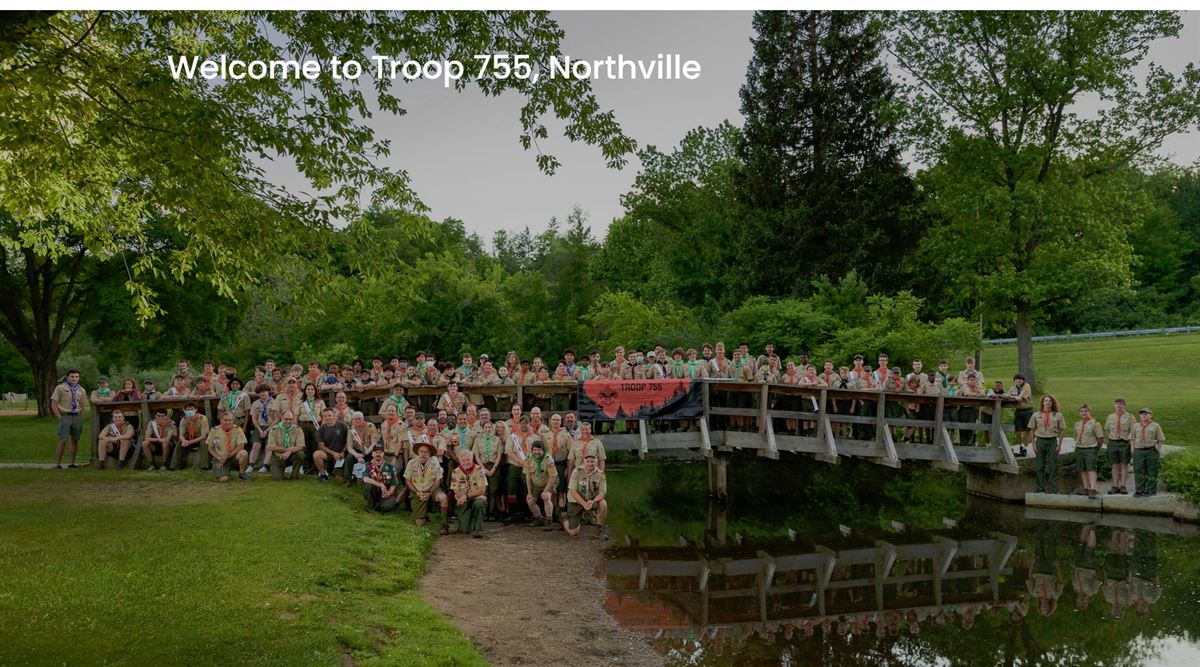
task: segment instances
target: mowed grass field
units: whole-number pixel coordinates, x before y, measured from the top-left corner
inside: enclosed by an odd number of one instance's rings
[[[386,516],[366,514],[359,492],[306,481],[217,484],[204,474],[0,469],[0,618],[4,618],[5,636],[0,643],[0,664],[219,665],[469,665],[485,663],[465,637],[419,597],[414,586],[423,571],[434,528],[413,526],[406,511]]]
[[[1078,419],[1078,406],[1083,403],[1089,404],[1097,418],[1103,420],[1112,410],[1112,398],[1123,394],[1131,413],[1148,406],[1154,411],[1154,419],[1162,425],[1169,444],[1193,447],[1200,451],[1200,334],[1170,335],[1036,343],[1034,351],[1035,366],[1044,391],[1055,396],[1072,428]],[[1007,388],[1017,367],[1017,347],[1013,345],[984,346],[981,367],[989,384],[1001,378]]]

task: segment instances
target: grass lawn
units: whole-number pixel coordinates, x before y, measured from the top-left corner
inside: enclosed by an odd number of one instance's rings
[[[0,664],[112,664],[429,665],[483,664],[483,660],[461,633],[419,597],[414,588],[434,536],[430,527],[413,527],[406,512],[384,517],[365,513],[359,492],[308,481],[217,484],[201,473],[83,471],[0,470],[0,618],[5,619],[5,638],[0,643]]]
[[[55,447],[57,442],[56,428],[57,422],[53,417],[39,419],[34,411],[27,414],[0,416],[0,462],[28,462],[53,463]],[[85,418],[77,460],[82,465],[87,463],[90,450],[91,434],[90,418]],[[69,462],[69,444],[64,453],[64,465]]]
[[[1057,398],[1072,428],[1078,417],[1077,408],[1082,402],[1091,405],[1097,417],[1102,420],[1111,412],[1113,396],[1123,395],[1131,412],[1147,406],[1154,410],[1154,417],[1163,427],[1169,444],[1200,448],[1200,353],[1200,334],[1168,335],[1036,343],[1034,350],[1035,367],[1046,390]],[[983,347],[982,369],[989,384],[997,378],[1003,379],[1007,388],[1017,367],[1017,349],[1015,344]]]

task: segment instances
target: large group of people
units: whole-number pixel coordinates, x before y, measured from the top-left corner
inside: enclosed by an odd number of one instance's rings
[[[462,532],[478,536],[484,519],[520,521],[577,534],[585,522],[603,527],[606,513],[605,450],[597,431],[607,423],[582,421],[554,391],[539,392],[536,386],[608,379],[724,378],[739,381],[915,395],[911,400],[886,400],[887,416],[929,420],[933,404],[916,396],[999,398],[1014,409],[1015,443],[1036,448],[1038,491],[1057,490],[1057,456],[1070,430],[1054,396],[1043,396],[1035,411],[1030,387],[1019,373],[1007,389],[998,381],[988,388],[973,356],[955,373],[944,359],[930,372],[916,359],[909,374],[892,367],[883,353],[872,368],[861,355],[839,368],[828,358],[819,372],[804,353],[784,361],[770,344],[756,357],[744,342],[727,354],[723,343],[695,348],[616,350],[607,362],[596,349],[580,360],[569,348],[550,367],[539,356],[527,361],[510,351],[502,361],[464,354],[460,365],[421,351],[412,363],[400,356],[322,365],[315,361],[285,368],[268,359],[244,382],[234,368],[206,361],[198,373],[181,359],[168,387],[160,389],[152,379],[123,378],[118,389],[102,377],[90,394],[81,387],[79,371],[70,370],[50,398],[58,422],[57,466],[69,443],[73,468],[86,407],[92,403],[148,400],[152,410],[140,435],[134,423],[141,415],[113,406],[98,436],[97,456],[102,466],[112,457],[119,469],[139,458],[150,470],[210,465],[218,481],[269,473],[274,479],[314,474],[321,483],[338,476],[346,484],[361,483],[370,510],[386,512],[405,504],[420,524],[439,511],[444,533],[453,514]],[[1165,436],[1147,408],[1134,420],[1119,397],[1102,427],[1083,405],[1074,432],[1083,493],[1095,497],[1099,448],[1106,447],[1114,481],[1110,493],[1125,493],[1131,465],[1136,469],[1137,496],[1155,494],[1158,462]],[[993,419],[991,402],[972,405],[945,406],[944,421],[957,425],[960,446],[988,436],[965,425]],[[832,399],[831,411],[874,416],[879,402],[872,399]],[[895,432],[902,442],[933,442],[930,429],[904,427]],[[873,438],[874,426],[841,423],[838,434]],[[789,419],[780,427],[802,435],[813,430],[813,423]],[[799,396],[781,396],[776,407],[798,409]],[[749,425],[750,417],[727,417],[729,429]],[[431,386],[439,389],[408,398],[405,389]],[[216,401],[215,425],[202,408],[206,401]],[[532,387],[520,394],[495,390],[518,385]],[[154,399],[169,399],[171,408],[153,406]]]

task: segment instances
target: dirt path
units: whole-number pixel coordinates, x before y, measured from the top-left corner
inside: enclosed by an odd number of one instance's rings
[[[462,630],[492,665],[589,665],[593,664],[662,665],[664,660],[638,634],[622,629],[602,608],[604,585],[597,573],[602,550],[608,543],[593,538],[589,527],[577,538],[568,538],[563,532],[487,523],[483,540],[455,534],[438,540],[420,585],[421,595]],[[487,562],[514,574],[479,584],[479,572]]]

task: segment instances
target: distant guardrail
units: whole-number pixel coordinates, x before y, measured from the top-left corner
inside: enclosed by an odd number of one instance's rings
[[[1119,331],[1097,332],[1055,335],[1036,336],[1031,339],[1035,342],[1073,340],[1134,336],[1157,335],[1200,332],[1200,326],[1186,326],[1182,327],[1159,328]],[[985,339],[983,344],[992,345],[1009,344],[1017,342],[1017,338]]]

